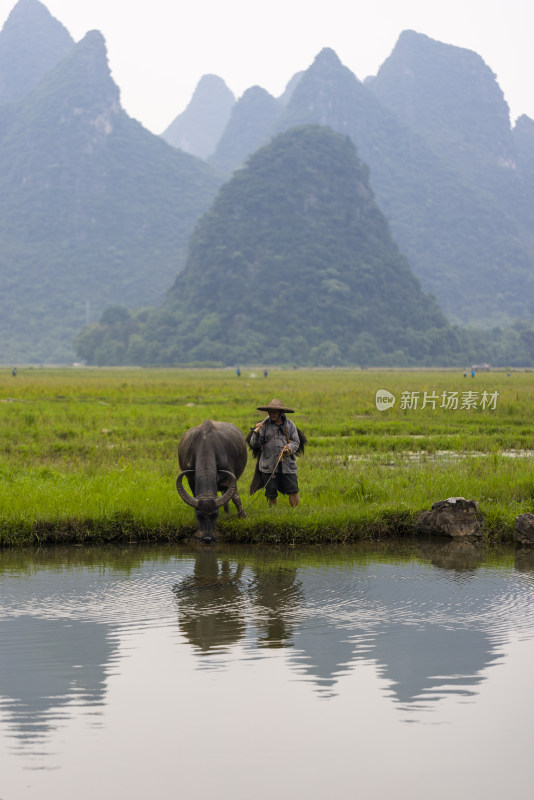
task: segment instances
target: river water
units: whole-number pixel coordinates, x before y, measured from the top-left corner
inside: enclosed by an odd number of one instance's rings
[[[410,798],[531,798],[532,733],[534,714],[534,553],[520,550],[489,551],[480,546],[448,541],[303,550],[198,546],[71,548],[0,552],[0,800],[93,800],[98,797],[223,799]]]

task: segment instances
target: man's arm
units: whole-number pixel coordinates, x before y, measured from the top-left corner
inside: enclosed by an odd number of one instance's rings
[[[250,443],[251,447],[256,448],[263,446],[265,442],[265,420],[257,422],[254,428],[251,435],[250,439]]]

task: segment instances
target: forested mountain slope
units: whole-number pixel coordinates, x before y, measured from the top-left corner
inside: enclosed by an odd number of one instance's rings
[[[74,41],[64,26],[50,14],[46,7],[38,0],[18,0],[0,31],[0,105],[21,100],[30,90],[36,86],[40,79],[62,59],[67,55],[74,45]]]
[[[476,150],[478,146],[474,131],[479,130],[478,167],[468,174],[461,161],[450,154],[463,147],[458,142],[460,123],[454,124],[454,113],[448,109],[449,129],[440,134],[447,147],[435,141],[423,124],[411,126],[407,114],[402,115],[382,101],[376,89],[378,78],[365,85],[343,66],[333,51],[325,48],[300,78],[285,109],[281,108],[276,121],[256,115],[256,141],[267,142],[274,132],[303,124],[322,124],[351,137],[362,161],[370,167],[370,182],[379,205],[390,222],[392,233],[426,291],[431,291],[448,317],[459,324],[491,325],[519,318],[531,320],[534,303],[534,198],[529,202],[534,183],[510,168],[507,158],[516,151],[502,94],[482,60],[468,51],[460,50],[460,61],[482,72],[473,78],[474,88],[464,89],[467,99],[457,98],[466,105],[480,83],[486,88],[484,98],[480,100],[481,115],[463,113],[472,129],[470,137]],[[254,124],[249,113],[241,125],[228,126],[218,147],[225,141],[226,152],[234,152],[232,167],[237,167],[250,153],[246,133]],[[401,37],[401,41],[419,44],[419,35]],[[429,124],[442,125],[429,108]],[[494,173],[486,169],[492,152],[495,164]],[[475,181],[476,174],[485,174],[485,183]],[[455,79],[444,76],[444,86]],[[528,225],[528,214],[533,216],[533,226]],[[441,45],[430,42],[430,50]],[[485,130],[491,119],[493,130]],[[456,98],[451,90],[450,103]]]
[[[127,116],[120,106],[119,91],[110,76],[103,36],[93,30],[19,103],[5,107],[0,124],[0,360],[59,361],[72,359],[72,338],[87,319],[98,318],[106,306],[118,302],[128,306],[157,304],[183,266],[189,236],[199,215],[210,205],[221,179],[201,160],[174,149]]]
[[[220,138],[225,129],[233,107],[235,103],[235,97],[222,79],[215,75],[208,74],[202,77],[197,86],[190,102],[185,110],[175,118],[161,135],[163,139],[173,146],[204,159],[208,158],[213,153]]]
[[[424,295],[407,262],[392,239],[387,223],[375,202],[368,181],[368,172],[358,159],[350,139],[322,126],[305,126],[283,133],[249,159],[248,164],[223,186],[210,210],[203,216],[192,237],[186,269],[176,279],[163,308],[150,314],[137,331],[135,344],[139,354],[139,333],[144,341],[144,358],[162,363],[215,360],[225,363],[247,362],[340,364],[345,363],[387,363],[392,360],[408,363],[445,363],[458,348],[456,338],[432,297]],[[96,326],[77,341],[81,357],[98,360],[91,349],[103,331]]]
[[[231,174],[234,169],[242,164],[248,156],[265,143],[268,132],[272,131],[283,107],[282,103],[260,87],[256,86],[248,89],[233,107],[228,123],[209,161],[215,167],[224,173]]]
[[[476,192],[490,194],[498,208],[518,225],[517,236],[532,251],[534,232],[534,183],[531,175],[524,171],[522,159],[517,148],[517,139],[511,127],[509,109],[495,75],[479,55],[472,51],[439,42],[413,31],[404,31],[390,57],[384,62],[375,78],[366,83],[382,104],[425,140],[426,144],[462,177]],[[511,272],[516,272],[512,248],[509,267]]]

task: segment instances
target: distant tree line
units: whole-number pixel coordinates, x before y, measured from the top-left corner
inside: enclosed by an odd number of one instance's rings
[[[426,341],[424,348],[407,351],[400,347],[385,353],[371,333],[361,333],[344,353],[335,342],[326,339],[322,344],[311,347],[303,335],[291,339],[282,336],[272,347],[265,347],[263,343],[241,341],[234,347],[223,346],[214,339],[205,338],[192,348],[175,346],[161,349],[155,341],[146,342],[146,330],[155,323],[155,310],[149,309],[131,311],[119,305],[106,309],[99,322],[84,327],[75,341],[76,356],[88,364],[102,366],[136,365],[141,366],[171,366],[187,364],[225,366],[241,363],[269,363],[287,366],[389,366],[396,367],[419,366],[464,366],[483,362],[502,367],[534,367],[534,325],[519,320],[508,327],[496,327],[489,329],[455,327],[446,348],[431,345],[441,333],[441,329],[430,329],[421,335]],[[214,316],[205,319],[205,327],[216,331],[219,322]],[[164,324],[161,315],[157,314],[157,325]]]

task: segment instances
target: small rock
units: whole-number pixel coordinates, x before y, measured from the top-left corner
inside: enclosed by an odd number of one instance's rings
[[[521,544],[534,544],[534,514],[530,513],[523,513],[525,514],[518,515],[515,520],[515,540]]]
[[[431,511],[422,511],[416,519],[416,530],[417,534],[444,536],[456,538],[481,537],[484,532],[485,522],[484,515],[480,511],[478,501],[468,500],[462,497],[452,497],[445,500],[434,503]]]

